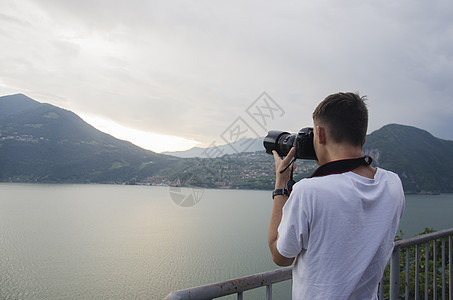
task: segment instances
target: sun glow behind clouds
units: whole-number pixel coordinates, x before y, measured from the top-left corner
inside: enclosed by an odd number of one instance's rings
[[[136,145],[145,149],[160,153],[166,151],[181,151],[189,149],[199,144],[199,142],[181,137],[166,135],[143,131],[127,127],[119,124],[111,120],[85,114],[79,114],[81,118],[94,127],[119,139],[126,140]]]

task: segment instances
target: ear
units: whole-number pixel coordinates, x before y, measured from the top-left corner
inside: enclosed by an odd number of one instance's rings
[[[326,142],[326,132],[324,127],[320,126],[316,126],[317,128],[318,140],[319,144],[325,144]]]
[[[363,147],[366,141],[366,137],[365,137],[362,143],[362,147]]]

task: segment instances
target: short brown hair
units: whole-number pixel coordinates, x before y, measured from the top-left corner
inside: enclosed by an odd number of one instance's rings
[[[324,125],[328,128],[333,140],[337,143],[346,143],[355,146],[361,146],[365,140],[368,123],[368,110],[365,103],[366,97],[360,97],[358,93],[336,93],[328,96],[317,106],[313,113],[313,120]]]

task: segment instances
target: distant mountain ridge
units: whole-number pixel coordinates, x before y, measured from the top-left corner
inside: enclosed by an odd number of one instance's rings
[[[219,188],[272,189],[275,174],[273,157],[265,153],[261,139],[256,140],[257,152],[227,154],[216,158],[181,158],[152,152],[115,138],[94,128],[72,112],[47,104],[38,102],[22,94],[0,97],[0,182],[111,183],[192,186]],[[363,152],[373,157],[375,166],[393,171],[400,176],[406,192],[428,194],[453,192],[453,142],[436,138],[426,131],[414,127],[395,124],[389,124],[369,134]],[[316,167],[314,161],[300,161],[295,177],[299,179],[310,175]],[[230,145],[224,145],[225,153]],[[256,148],[248,147],[248,151]]]
[[[200,147],[194,147],[190,149],[183,151],[161,152],[164,154],[171,155],[183,158],[195,158],[193,157],[207,158],[220,157],[227,154],[235,154],[237,149],[242,149],[244,143],[248,145],[245,150],[247,152],[252,152],[261,151],[263,148],[263,138],[257,138],[253,139],[249,138],[245,138],[232,143],[216,146],[216,151],[209,151],[214,147],[208,147],[204,148]]]

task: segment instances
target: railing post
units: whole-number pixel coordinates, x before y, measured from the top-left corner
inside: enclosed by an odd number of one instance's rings
[[[437,243],[435,239],[433,241],[433,299],[436,300],[437,300]]]
[[[449,299],[453,299],[453,236],[449,236]]]
[[[409,273],[410,252],[410,248],[406,248],[405,250],[406,254],[405,272],[405,299],[408,300],[409,298],[409,288],[410,278]]]
[[[415,274],[415,300],[419,300],[419,268],[420,250],[420,246],[418,243],[416,246],[416,257]]]
[[[400,263],[400,249],[398,248],[393,251],[391,258],[390,267],[390,298],[391,300],[395,300],[399,298],[399,291]]]
[[[425,247],[425,299],[428,299],[429,291],[429,242],[426,242]]]
[[[445,274],[446,270],[445,266],[445,238],[443,238],[442,241],[442,299],[445,300],[446,298],[446,289]]]
[[[272,300],[272,285],[267,285],[266,288],[266,300]]]

